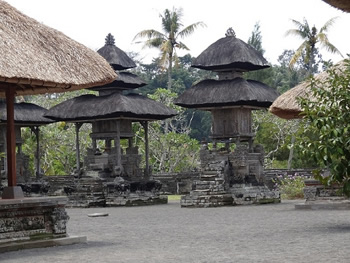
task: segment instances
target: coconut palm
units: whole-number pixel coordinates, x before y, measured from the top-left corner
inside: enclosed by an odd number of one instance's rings
[[[300,45],[293,56],[290,61],[290,67],[292,68],[299,58],[304,54],[304,62],[311,76],[313,66],[315,62],[315,57],[317,53],[317,49],[316,44],[320,43],[319,44],[321,48],[324,48],[328,51],[335,54],[341,54],[339,50],[331,43],[328,38],[327,33],[329,29],[334,23],[337,18],[338,17],[334,17],[327,21],[322,28],[318,31],[316,26],[310,27],[305,17],[303,23],[295,20],[291,20],[297,28],[295,29],[291,29],[286,32],[286,36],[293,35],[299,37],[303,40],[302,44]]]
[[[151,47],[158,48],[161,53],[160,58],[160,62],[163,67],[167,67],[168,73],[168,90],[171,90],[171,81],[173,62],[177,57],[176,54],[176,49],[180,49],[189,50],[189,48],[183,43],[177,40],[180,38],[183,38],[192,34],[197,27],[206,25],[202,22],[197,22],[190,25],[182,29],[183,25],[181,21],[183,14],[182,9],[173,8],[173,10],[166,9],[160,16],[162,21],[162,25],[163,33],[153,29],[145,30],[140,32],[135,36],[134,40],[138,38],[149,38],[144,42],[144,47]]]

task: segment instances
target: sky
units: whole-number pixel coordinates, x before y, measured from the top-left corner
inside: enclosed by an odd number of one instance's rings
[[[73,39],[96,51],[104,45],[106,34],[111,33],[115,38],[117,47],[126,52],[137,52],[144,63],[149,63],[159,54],[157,50],[143,49],[143,45],[133,40],[137,33],[146,29],[153,29],[161,31],[161,19],[158,15],[166,9],[183,8],[183,26],[202,21],[207,27],[197,29],[192,35],[182,40],[190,49],[190,51],[178,51],[178,55],[182,56],[188,53],[196,57],[210,45],[224,36],[227,29],[231,26],[236,33],[236,37],[246,42],[251,35],[255,24],[259,22],[262,39],[262,45],[265,52],[264,56],[271,64],[277,64],[278,57],[286,49],[296,50],[303,41],[292,36],[285,36],[286,31],[296,27],[291,21],[292,19],[302,22],[305,17],[311,27],[315,25],[318,30],[331,18],[338,17],[335,23],[330,29],[328,35],[330,42],[336,46],[345,57],[350,51],[350,13],[345,13],[319,0],[219,0],[215,1],[181,0],[54,0],[7,0],[7,2],[25,14],[48,26],[57,29]],[[335,63],[343,58],[338,55],[333,55],[321,48],[321,53],[324,59],[332,59]]]

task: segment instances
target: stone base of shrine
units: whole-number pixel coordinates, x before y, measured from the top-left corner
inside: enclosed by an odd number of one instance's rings
[[[218,207],[232,205],[232,195],[225,192],[214,192],[198,190],[194,190],[196,191],[192,191],[189,195],[185,195],[181,197],[181,207],[193,208],[197,208]]]
[[[261,185],[241,184],[237,184],[232,186],[229,190],[232,194],[233,201],[233,205],[242,205],[259,204],[280,203],[281,201],[280,195],[279,191],[269,189],[266,185]]]
[[[137,193],[125,193],[118,195],[110,195],[106,196],[106,206],[110,207],[123,206],[143,206],[148,205],[167,204],[168,200],[167,196],[165,196],[157,194],[150,192],[141,192]]]
[[[324,199],[319,198],[318,200],[304,201],[306,202],[302,203],[295,204],[295,209],[314,210],[319,210],[323,209],[332,210],[350,210],[350,200],[347,198],[336,197],[330,198],[329,197]]]
[[[236,185],[232,186],[229,190],[218,192],[220,191],[202,190],[197,190],[191,191],[190,195],[185,195],[181,197],[181,207],[194,208],[221,207],[222,206],[247,205],[258,204],[279,203],[281,202],[280,195],[278,191],[274,191],[270,190],[267,186],[256,186],[248,185],[242,184],[244,185]]]
[[[5,199],[0,199],[0,252],[15,250],[26,248],[43,247],[59,245],[72,244],[86,242],[86,237],[68,237],[66,230],[66,225],[69,218],[64,207],[67,202],[67,197],[35,197],[33,198]]]

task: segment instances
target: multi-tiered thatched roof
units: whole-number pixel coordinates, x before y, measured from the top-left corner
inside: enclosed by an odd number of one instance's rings
[[[104,57],[115,70],[122,70],[136,67],[136,65],[132,59],[123,51],[116,46],[115,45],[115,41],[114,37],[110,34],[108,34],[105,40],[105,45],[97,51],[100,55]]]
[[[80,122],[88,122],[93,120],[126,118],[138,120],[159,120],[168,118],[177,115],[176,111],[158,102],[136,94],[123,95],[119,93],[112,93],[114,94],[104,96],[84,95],[65,101],[51,108],[45,116],[58,121],[62,120]]]
[[[231,70],[234,69],[237,71],[248,71],[261,69],[269,67],[268,63],[263,56],[250,45],[235,37],[234,32],[232,34],[218,40],[212,44],[199,55],[192,63],[192,67],[208,70],[217,71],[221,71],[227,69]]]
[[[257,107],[262,107],[266,108],[270,106],[273,101],[279,96],[278,92],[263,83],[252,80],[246,80],[239,77],[231,80],[204,80],[193,86],[178,97],[175,102],[177,105],[189,108],[206,108],[226,106],[236,106],[247,105]]]

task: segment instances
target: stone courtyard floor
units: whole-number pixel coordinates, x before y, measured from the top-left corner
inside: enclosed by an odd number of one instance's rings
[[[67,209],[71,219],[68,223],[68,232],[71,236],[78,235],[87,235],[88,242],[83,244],[46,248],[25,250],[0,254],[0,262],[26,263],[89,262],[161,263],[204,263],[223,262],[228,263],[245,262],[299,262],[328,262],[346,263],[350,262],[350,210],[295,210],[294,206],[297,201],[285,201],[280,204],[197,209],[181,208],[178,201],[173,201],[166,205],[139,207],[72,209]],[[92,213],[109,213],[108,217],[87,217]]]

